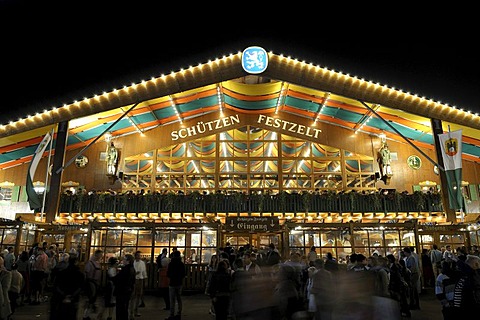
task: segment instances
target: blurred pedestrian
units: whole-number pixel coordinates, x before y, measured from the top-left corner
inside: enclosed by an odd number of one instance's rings
[[[119,266],[119,270],[117,274],[113,279],[114,287],[114,293],[116,297],[116,309],[115,316],[116,320],[129,320],[129,303],[133,293],[135,284],[135,277],[136,273],[133,265],[134,261],[134,256],[130,254],[126,254],[122,262]]]
[[[167,268],[167,276],[169,279],[169,286],[170,308],[170,315],[167,319],[171,320],[175,319],[180,320],[183,307],[182,296],[181,298],[183,281],[186,275],[185,265],[182,260],[181,256],[180,251],[172,251],[172,257],[170,262]]]
[[[75,253],[68,257],[68,266],[57,273],[53,287],[52,297],[50,301],[50,320],[78,320],[79,304],[81,294],[85,284],[85,274],[80,269],[78,265],[78,258]]]
[[[18,266],[15,262],[11,267],[11,281],[10,288],[8,293],[10,302],[11,310],[11,315],[15,314],[16,309],[18,306],[18,302],[20,295],[20,293],[23,288],[25,283],[24,279],[22,275],[18,270]]]

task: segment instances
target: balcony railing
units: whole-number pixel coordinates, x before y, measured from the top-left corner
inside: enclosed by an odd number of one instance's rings
[[[60,201],[59,213],[139,213],[200,212],[204,213],[231,212],[243,213],[248,212],[294,212],[323,212],[342,213],[365,212],[442,212],[443,208],[440,195],[435,193],[425,193],[417,191],[411,194],[403,193],[359,193],[355,192],[343,193],[328,192],[319,194],[311,193],[292,193],[282,192],[276,195],[235,193],[227,194],[220,193],[202,194],[196,192],[189,194],[176,194],[172,192],[164,194],[120,194],[100,193],[73,195],[62,194]]]

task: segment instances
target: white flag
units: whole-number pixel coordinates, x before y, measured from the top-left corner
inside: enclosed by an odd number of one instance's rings
[[[456,130],[458,131],[449,132],[442,134],[438,134],[442,153],[445,170],[454,170],[462,168],[462,130]]]
[[[32,210],[39,209],[42,207],[42,203],[38,195],[34,190],[33,181],[36,170],[44,152],[52,139],[50,132],[48,132],[38,146],[36,150],[30,163],[29,170],[27,175],[26,190],[31,211]]]

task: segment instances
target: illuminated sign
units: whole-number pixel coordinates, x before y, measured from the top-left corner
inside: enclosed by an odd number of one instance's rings
[[[227,217],[225,225],[227,231],[242,231],[257,232],[278,231],[280,230],[280,226],[278,217]]]
[[[206,122],[200,121],[195,125],[177,130],[172,131],[170,135],[173,141],[186,138],[191,137],[221,129],[225,129],[227,130],[237,124],[241,123],[239,114],[217,119]],[[318,129],[293,122],[260,114],[257,119],[257,123],[260,123],[268,127],[281,130],[287,133],[289,132],[305,136],[306,137],[317,139],[322,130]]]
[[[242,54],[242,68],[247,72],[251,74],[258,74],[263,72],[267,69],[268,65],[268,56],[267,52],[263,48],[256,46],[252,46],[245,49]]]

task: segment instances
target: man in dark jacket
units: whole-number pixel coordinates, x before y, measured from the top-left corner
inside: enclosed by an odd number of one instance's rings
[[[120,271],[112,278],[114,285],[114,294],[116,297],[116,320],[128,320],[129,314],[128,310],[131,297],[134,289],[136,272],[133,265],[134,261],[134,256],[131,254],[126,254],[123,260]]]
[[[175,250],[172,254],[172,258],[167,268],[167,276],[169,279],[169,286],[170,308],[170,315],[166,320],[174,320],[172,319],[181,320],[182,305],[181,290],[182,292],[183,281],[186,275],[185,264],[182,262],[180,252]],[[177,313],[175,316],[175,310],[176,302],[178,303]]]
[[[50,320],[64,319],[67,320],[76,320],[79,307],[80,296],[85,283],[85,276],[78,266],[78,257],[73,254],[68,257],[67,267],[57,273],[55,279],[53,293],[50,303]]]
[[[280,259],[280,255],[276,249],[274,244],[272,243],[271,242],[268,248],[268,251],[265,258],[265,265],[270,266],[276,265],[276,264],[280,263],[281,257]]]

